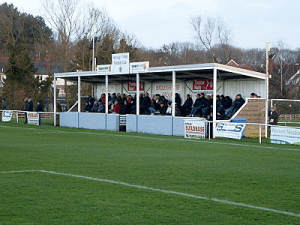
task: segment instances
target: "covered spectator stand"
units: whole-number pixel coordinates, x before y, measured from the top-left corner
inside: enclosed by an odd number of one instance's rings
[[[150,67],[148,71],[137,73],[116,73],[100,74],[96,71],[61,73],[54,74],[54,93],[56,93],[56,79],[61,78],[78,82],[78,106],[81,106],[81,82],[86,82],[94,85],[94,96],[97,100],[104,91],[106,94],[106,102],[108,102],[108,93],[119,92],[135,93],[139,97],[141,90],[140,84],[142,83],[143,87],[143,92],[148,92],[150,96],[155,95],[158,90],[168,90],[164,92],[172,103],[172,116],[153,116],[140,114],[140,103],[139,98],[136,98],[136,114],[128,114],[126,120],[126,132],[133,132],[157,134],[167,135],[184,136],[184,117],[175,117],[175,93],[180,93],[182,98],[182,102],[184,102],[186,94],[190,94],[195,100],[195,94],[207,91],[192,85],[197,81],[206,79],[211,81],[212,87],[208,93],[213,95],[213,112],[212,121],[216,122],[216,95],[224,94],[234,98],[236,94],[242,94],[246,100],[253,91],[263,98],[267,98],[266,94],[266,74],[210,62],[209,64],[200,64],[157,67]],[[78,112],[67,112],[61,113],[60,120],[60,126],[94,129],[109,130],[113,130],[117,131],[119,128],[119,114],[109,114],[108,105],[107,103],[105,113],[91,113],[81,112],[81,107],[78,107]],[[131,90],[125,85],[134,82],[137,86]],[[54,95],[54,102],[57,103],[56,95]],[[54,112],[56,112],[56,104],[54,104]]]

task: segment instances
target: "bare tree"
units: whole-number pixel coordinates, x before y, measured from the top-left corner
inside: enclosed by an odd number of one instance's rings
[[[105,25],[109,22],[109,18],[105,10],[100,10],[94,7],[92,3],[85,4],[80,0],[41,0],[42,5],[44,10],[44,16],[49,23],[51,25],[57,36],[57,45],[61,46],[56,49],[61,51],[53,52],[56,58],[56,61],[62,62],[62,68],[66,73],[69,69],[69,63],[72,59],[72,48],[79,40],[83,38],[94,37],[101,29],[104,30],[106,29]],[[66,98],[67,104],[67,108],[69,108],[69,103],[67,87],[67,82],[65,81]]]
[[[230,37],[231,33],[229,29],[227,28],[222,20],[209,17],[203,19],[201,16],[191,18],[191,23],[192,27],[197,35],[195,37],[197,41],[199,41],[204,48],[208,53],[213,61],[214,62],[218,62],[218,58],[213,50],[214,46],[215,48],[219,48],[221,47],[223,51],[225,56],[227,55]]]
[[[213,34],[215,31],[215,19],[211,18],[207,18],[206,21],[200,16],[192,18],[191,23],[191,24],[193,28],[196,33],[196,37],[202,44],[207,51],[210,51],[213,45]]]
[[[276,53],[276,57],[274,61],[275,72],[274,75],[279,78],[280,86],[280,91],[283,96],[283,93],[286,80],[288,76],[293,75],[294,71],[293,70],[293,66],[297,61],[297,56],[293,51],[289,50],[286,43],[282,40],[278,40],[274,49]]]

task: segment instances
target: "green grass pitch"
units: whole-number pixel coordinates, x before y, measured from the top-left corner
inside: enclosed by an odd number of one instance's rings
[[[192,140],[176,137],[89,130],[44,126],[32,126],[24,124],[0,123],[0,224],[131,224],[300,224],[300,147],[291,145],[285,146],[266,143],[259,144],[251,139],[244,139],[240,141],[226,139],[206,140]]]

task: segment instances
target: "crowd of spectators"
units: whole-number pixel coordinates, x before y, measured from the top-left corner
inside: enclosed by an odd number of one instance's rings
[[[140,98],[140,114],[145,115],[152,115],[156,114],[165,115],[172,115],[172,110],[171,103],[164,96],[157,94],[150,98],[148,94],[149,93],[145,93],[140,95],[139,100]],[[109,113],[124,114],[136,114],[136,107],[137,99],[136,95],[134,96],[117,93],[119,94],[113,93],[112,95],[108,94],[108,105]],[[97,102],[93,97],[89,95],[85,109],[86,112],[96,112],[105,113],[106,99],[105,93],[104,95],[103,93]],[[179,109],[175,109],[178,116],[180,115]]]
[[[202,117],[208,119],[212,119],[213,97],[204,93],[197,94],[194,102],[190,94],[187,94],[186,99],[183,104],[181,104],[182,100],[179,94],[175,93],[175,116]],[[140,115],[172,115],[172,103],[162,95],[159,94],[153,95],[151,99],[147,93],[141,93],[139,97],[140,101]],[[108,105],[109,113],[122,114],[136,114],[136,109],[137,97],[118,93],[113,93],[111,96],[108,92]],[[232,100],[230,96],[218,95],[216,96],[217,102],[217,120],[230,119],[240,108],[245,102],[241,94],[237,94],[234,101]],[[85,110],[87,112],[96,112],[105,113],[106,99],[105,93],[97,100],[89,94]],[[255,93],[251,93],[250,98],[255,98],[259,97]]]

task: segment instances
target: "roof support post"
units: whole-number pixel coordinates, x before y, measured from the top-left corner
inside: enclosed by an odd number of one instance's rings
[[[57,87],[56,82],[57,78],[55,77],[54,77],[54,94],[53,92],[54,100],[54,105],[53,103],[54,107],[54,126],[56,126],[56,118],[57,106],[56,108],[57,105],[56,103],[57,101],[56,91]]]
[[[216,123],[217,113],[217,104],[216,100],[217,90],[217,69],[218,68],[214,67],[213,72],[213,138],[215,138]]]
[[[176,84],[176,72],[174,71],[172,71],[172,116],[175,117],[175,100]]]
[[[78,76],[78,112],[81,112],[81,78],[82,77]]]
[[[138,72],[136,75],[136,115],[140,115],[140,96],[139,98],[140,92],[140,76]]]
[[[108,114],[108,75],[105,75],[105,82],[106,86],[105,97],[105,113]]]

